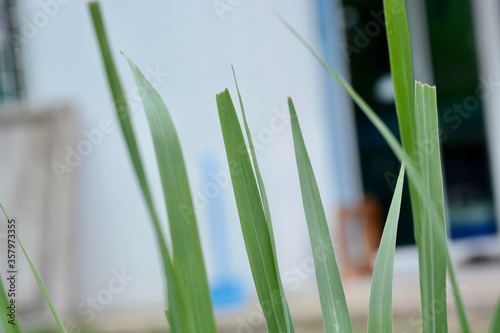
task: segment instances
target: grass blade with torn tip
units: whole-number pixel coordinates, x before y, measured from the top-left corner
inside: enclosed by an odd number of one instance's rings
[[[299,123],[292,100],[289,97],[288,101],[297,166],[299,177],[304,210],[306,217],[311,245],[313,254],[316,277],[320,299],[325,331],[326,333],[337,332],[339,333],[352,332],[352,326],[346,302],[340,275],[336,261],[332,242],[324,210],[319,191],[312,167],[302,135]]]
[[[168,305],[173,313],[175,313],[170,324],[174,332],[190,331],[192,323],[184,313],[185,306],[180,294],[177,279],[174,273],[171,259],[161,226],[153,202],[152,197],[135,137],[125,96],[122,89],[118,75],[115,68],[104,26],[104,24],[99,5],[97,2],[91,2],[89,7],[105,68],[110,89],[112,93],[115,106],[122,130],[130,155],[137,176],[151,217],[155,234],[161,252],[164,273],[167,280],[168,292]]]
[[[270,210],[263,180],[260,171],[251,134],[246,117],[242,99],[236,78],[234,67],[232,67],[234,79],[238,94],[239,101],[242,112],[243,120],[246,134],[252,158],[260,193],[267,224],[268,226],[270,239],[273,251],[277,275],[280,277],[279,269],[277,259],[277,254],[276,249],[273,229]],[[287,328],[289,332],[294,332],[293,322],[291,316],[291,315],[286,299],[283,303],[287,324]],[[278,279],[281,294],[284,295],[283,287],[280,279]]]
[[[283,305],[286,300],[284,296],[280,291],[280,284],[275,262],[268,226],[259,191],[250,159],[238,118],[228,90],[227,89],[216,96],[220,122],[237,206],[243,235],[253,277],[257,292],[267,323],[269,332],[287,332],[287,321]]]
[[[404,165],[402,165],[389,210],[377,255],[372,278],[368,317],[368,333],[388,332],[393,332],[392,301],[392,286],[396,240],[401,204],[404,179]]]
[[[131,60],[127,58],[132,73],[140,94],[150,127],[158,164],[169,221],[174,255],[173,268],[177,275],[187,312],[195,327],[194,332],[217,332],[216,327],[198,230],[185,164],[177,134],[168,110],[160,96],[138,68]]]
[[[394,85],[395,100],[403,148],[414,160],[414,165],[425,181],[424,186],[430,199],[430,204],[434,205],[439,215],[437,219],[433,217],[431,210],[435,209],[424,203],[413,182],[409,183],[416,241],[419,255],[419,268],[422,312],[426,317],[423,321],[423,332],[447,332],[446,269],[448,262],[448,256],[445,249],[447,245],[445,235],[438,235],[432,232],[432,224],[437,224],[445,230],[443,187],[441,170],[437,124],[437,113],[435,89],[426,85],[414,84],[410,40],[405,4],[405,0],[384,0],[384,8],[391,72]],[[417,157],[423,157],[423,161],[417,161]],[[411,94],[415,85],[415,95]],[[427,151],[422,152],[422,144]],[[462,314],[458,313],[460,317],[463,324]],[[449,275],[454,275],[452,268]]]
[[[419,254],[419,267],[422,310],[424,315],[423,322],[423,332],[447,332],[446,289],[447,261],[447,254],[445,232],[443,185],[441,170],[441,161],[440,156],[436,98],[436,88],[416,82],[415,87],[415,121],[418,125],[412,137],[411,145],[416,149],[422,143],[425,149],[414,150],[415,163],[425,182],[423,185],[430,200],[430,205],[425,204],[416,192],[411,202],[418,201],[417,206],[412,208],[416,232],[415,237]],[[437,210],[439,218],[435,219],[432,215],[432,210]],[[444,231],[439,234],[434,232],[435,226]]]
[[[491,322],[490,326],[489,333],[496,333],[500,332],[500,301],[499,301],[494,311]]]
[[[64,326],[61,319],[58,314],[52,302],[44,284],[33,263],[16,232],[14,231],[18,242],[27,260],[41,290],[47,303],[48,304],[61,332],[68,333]],[[7,220],[7,221],[11,221],[7,214],[2,204],[0,202],[0,206]]]
[[[419,145],[429,143],[429,137],[425,134],[427,126],[437,127],[437,118],[433,114],[435,105],[430,105],[429,111],[433,119],[429,124],[419,116],[423,114],[415,110],[412,91],[414,87],[410,37],[404,0],[384,0],[384,11],[392,77],[394,83],[395,99],[403,149],[412,156],[421,149]],[[446,282],[446,273],[443,277],[442,267],[447,264],[449,277],[452,283],[458,316],[461,324],[462,332],[466,333],[471,331],[460,294],[457,285],[454,269],[448,253],[434,261],[429,254],[433,245],[429,243],[428,234],[423,234],[425,230],[425,223],[431,223],[429,219],[442,223],[444,230],[444,222],[442,188],[430,190],[432,205],[436,199],[439,202],[436,207],[440,216],[436,219],[430,215],[436,215],[428,212],[428,217],[422,216],[421,212],[429,208],[415,187],[415,182],[410,182],[410,190],[416,241],[419,252],[419,257],[426,257],[423,260],[419,259],[421,265],[425,265],[426,269],[420,269],[421,288],[426,284],[430,289],[431,293],[422,290],[422,312],[428,314],[432,319],[425,322],[422,330],[432,332],[431,329],[442,330],[447,330],[447,310],[434,310],[437,295],[445,308],[446,306],[441,289]],[[416,165],[425,180],[429,178],[424,175],[428,171],[431,178],[441,179],[441,169],[434,166],[434,171],[427,170],[425,164]],[[433,158],[439,158],[439,140],[430,141]],[[439,235],[433,241],[444,244],[436,244],[441,248],[447,246],[445,237]],[[426,183],[427,188],[431,187],[432,183]],[[437,137],[431,132],[431,136]],[[433,279],[432,284],[429,279]]]

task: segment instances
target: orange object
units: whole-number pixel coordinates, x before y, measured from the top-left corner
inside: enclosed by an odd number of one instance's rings
[[[349,277],[355,276],[370,275],[373,270],[373,266],[383,230],[382,217],[382,209],[379,201],[374,195],[366,195],[364,201],[359,205],[347,207],[342,207],[339,212],[339,237],[336,237],[340,243],[340,247],[338,252],[342,275]]]

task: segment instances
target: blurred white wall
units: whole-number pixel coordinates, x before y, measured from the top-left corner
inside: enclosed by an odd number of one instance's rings
[[[221,171],[228,170],[214,96],[228,86],[234,100],[236,94],[230,64],[235,67],[252,131],[255,136],[262,134],[263,146],[258,155],[269,196],[282,272],[301,262],[309,255],[309,242],[303,213],[291,135],[288,124],[281,130],[274,131],[270,140],[266,135],[277,112],[287,115],[286,97],[293,96],[326,209],[333,212],[335,195],[331,159],[333,154],[326,132],[323,97],[319,84],[323,69],[306,50],[275,18],[269,6],[273,6],[299,30],[315,47],[319,47],[317,33],[314,3],[306,0],[247,1],[243,0],[201,1],[132,1],[104,0],[101,5],[112,49],[125,92],[131,99],[133,119],[159,207],[164,207],[146,120],[138,101],[132,78],[124,58],[118,51],[123,50],[151,79],[168,106],[178,131],[193,191],[204,192],[204,184],[200,162],[206,154],[214,155]],[[69,100],[79,107],[82,131],[98,130],[102,121],[110,120],[114,126],[73,171],[78,173],[79,183],[76,221],[77,237],[76,250],[77,288],[75,296],[75,309],[69,311],[77,316],[76,307],[106,288],[115,271],[123,270],[136,277],[104,307],[103,312],[126,307],[157,306],[163,308],[163,286],[159,268],[160,263],[149,219],[114,112],[105,74],[85,0],[27,0],[20,2],[21,26],[26,37],[23,51],[28,100],[35,103],[57,100]],[[227,211],[233,264],[251,292],[253,286],[242,239],[232,188],[228,186],[221,189]],[[202,208],[197,219],[202,231],[206,262],[212,276],[210,245],[207,229],[207,215]],[[216,3],[226,4],[230,10],[222,13],[215,8]],[[164,222],[167,215],[160,208]],[[88,318],[80,313],[81,320]]]

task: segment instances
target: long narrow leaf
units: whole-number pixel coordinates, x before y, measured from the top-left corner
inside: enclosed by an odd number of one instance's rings
[[[229,91],[227,89],[216,96],[219,115],[230,172],[244,239],[252,273],[257,292],[267,323],[269,332],[289,332],[289,324],[284,309],[285,296],[281,292],[274,254],[268,226],[260,195],[259,190],[243,135]]]
[[[174,254],[173,267],[176,274],[186,308],[186,314],[193,323],[195,332],[217,332],[216,328],[206,272],[203,258],[195,214],[186,170],[180,145],[174,125],[168,110],[160,96],[133,62],[127,58],[132,73],[140,94],[150,127],[156,154],[168,216]]]
[[[66,333],[67,331],[52,302],[44,284],[33,263],[27,252],[24,247],[19,237],[16,232],[16,237],[19,243],[32,271],[43,294],[46,301],[49,306],[61,332]]]
[[[269,230],[269,236],[273,250],[274,264],[276,267],[276,273],[280,278],[280,274],[278,264],[278,257],[276,251],[276,245],[274,239],[273,224],[271,218],[271,210],[269,207],[269,202],[267,199],[266,189],[260,171],[259,164],[257,160],[257,156],[250,131],[250,127],[248,125],[247,119],[243,105],[243,100],[241,97],[240,89],[238,86],[238,82],[236,79],[236,74],[234,71],[234,67],[230,67],[233,69],[234,82],[236,86],[236,90],[238,91],[238,98],[240,102],[241,112],[243,116],[243,122],[245,126],[245,132],[247,136],[248,143],[252,157],[253,164],[262,201],[262,205],[264,209],[264,213],[266,217],[267,226]],[[293,325],[292,316],[288,307],[288,303],[285,298],[283,302],[283,311],[285,312],[287,328],[287,332],[295,332]],[[283,284],[281,283],[281,279],[278,279],[280,290],[280,294],[284,295]]]
[[[277,276],[280,277],[279,269],[277,259],[277,255],[271,216],[270,209],[264,184],[259,167],[251,133],[247,121],[242,99],[236,78],[234,68],[232,66],[235,83],[237,90],[244,123],[245,130],[251,154],[260,193],[267,224],[268,226],[270,239],[274,257]],[[287,323],[287,331],[294,332],[293,323],[288,305],[285,299],[283,305]],[[281,279],[278,279],[279,286],[281,295],[284,295],[284,292]]]
[[[266,216],[266,222],[267,222],[274,255],[276,258],[274,235],[269,205],[265,188],[262,178],[256,155],[252,137],[248,124],[245,112],[241,95],[236,78],[236,75],[234,71],[234,67],[232,67],[233,71],[233,74],[238,95],[240,105],[242,112],[243,121],[247,138],[249,145],[251,155],[256,177],[258,184],[263,206],[264,212]]]
[[[426,205],[416,193],[418,204],[412,211],[414,217],[415,229],[419,231],[415,236],[419,253],[419,264],[420,284],[423,319],[423,331],[428,332],[447,332],[446,289],[447,259],[445,234],[435,234],[433,225],[439,224],[439,228],[445,230],[444,211],[443,184],[441,170],[436,98],[436,88],[428,85],[423,85],[417,81],[415,85],[415,121],[418,125],[412,139],[412,147],[424,146],[414,154],[415,164],[425,179],[424,186],[427,190],[427,194],[430,199],[431,205]],[[438,210],[439,219],[432,218],[432,210]]]
[[[15,235],[20,246],[28,262],[33,274],[34,275],[41,290],[47,303],[48,304],[61,332],[68,333],[52,302],[44,284],[30,257],[29,256],[16,232],[15,231]],[[11,221],[7,214],[2,204],[0,202],[0,206],[7,220],[7,221]],[[4,307],[1,311],[5,311]]]
[[[317,184],[312,167],[302,135],[299,123],[293,103],[290,97],[288,103],[290,114],[297,166],[299,177],[303,203],[313,255],[317,282],[319,292],[324,325],[326,333],[335,332],[352,332],[352,327],[346,302],[340,275],[336,261],[333,246],[328,227],[326,217]]]
[[[97,2],[91,2],[89,7],[100,48],[101,54],[105,67],[108,81],[121,127],[130,155],[137,176],[151,217],[157,240],[162,258],[164,274],[167,280],[168,291],[168,305],[172,313],[170,324],[173,332],[180,332],[188,330],[192,327],[192,323],[185,314],[185,306],[179,291],[180,289],[174,272],[170,255],[152,198],[139,151],[131,121],[126,99],[117,73],[114,64],[106,34],[104,24],[99,5]]]
[[[402,165],[389,210],[386,222],[377,255],[372,279],[368,319],[368,333],[388,332],[393,332],[392,303],[392,286],[396,240],[401,203],[404,178],[404,165]]]
[[[410,145],[414,138],[413,134],[417,129],[418,124],[415,121],[413,109],[414,107],[414,93],[413,91],[414,85],[410,38],[405,5],[404,0],[384,0],[384,11],[388,44],[390,59],[391,74],[394,88],[396,109],[398,117],[403,146],[407,152],[411,152]]]

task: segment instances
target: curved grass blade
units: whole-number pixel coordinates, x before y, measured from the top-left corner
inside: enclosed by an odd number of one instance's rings
[[[28,262],[30,267],[45,298],[58,325],[61,332],[66,333],[67,331],[52,302],[44,284],[33,263],[23,245],[19,237],[16,232],[16,237]]]
[[[289,332],[287,318],[284,311],[285,295],[281,293],[279,278],[266,216],[262,205],[262,201],[238,118],[228,90],[227,89],[216,96],[219,115],[234,192],[247,253],[256,289],[267,323],[269,332]]]
[[[28,262],[33,274],[34,275],[41,290],[47,303],[48,304],[61,332],[67,333],[67,331],[53,304],[47,291],[45,286],[32,261],[24,247],[19,237],[15,231],[15,235],[20,246]],[[7,214],[2,204],[0,202],[0,206],[8,222],[10,219]]]
[[[493,314],[492,319],[490,326],[489,333],[496,333],[500,332],[500,300],[497,305]]]
[[[402,165],[389,210],[377,255],[372,280],[368,318],[368,333],[388,332],[393,332],[392,301],[392,286],[396,240],[401,203],[405,169]]]
[[[336,261],[333,246],[328,227],[326,217],[318,188],[312,167],[302,135],[299,123],[291,97],[288,101],[297,166],[299,177],[303,203],[313,255],[317,282],[319,292],[325,332],[327,333],[334,332],[339,333],[352,332],[352,326],[346,302],[340,275]]]
[[[150,127],[156,154],[168,216],[174,253],[173,267],[185,304],[186,314],[194,326],[193,332],[217,332],[202,252],[195,214],[185,165],[180,145],[176,131],[168,110],[160,96],[136,65],[131,60],[127,58],[132,73],[140,94]]]
[[[245,130],[251,154],[257,180],[261,197],[263,207],[269,231],[269,235],[273,252],[277,276],[280,277],[279,269],[277,259],[277,255],[273,230],[270,210],[263,180],[260,171],[250,130],[247,121],[242,99],[236,78],[234,67],[232,67],[234,79],[238,94],[239,101],[242,112]],[[285,299],[283,303],[287,324],[287,331],[294,332],[293,323],[288,305]],[[279,286],[281,295],[284,295],[283,287],[280,279],[278,279]]]
[[[311,53],[325,68],[360,108],[361,110],[373,124],[381,134],[393,152],[400,162],[405,164],[410,182],[410,188],[414,188],[416,193],[425,206],[430,207],[434,207],[424,187],[425,181],[421,174],[417,171],[411,158],[392,133],[377,115],[345,79],[332,68],[307,42],[285,19],[277,13],[275,13],[277,17],[284,25]],[[455,288],[454,293],[461,325],[464,332],[468,332],[468,321],[463,306],[459,290]],[[445,228],[439,223],[432,223],[433,232],[441,239],[446,238]],[[451,260],[447,260],[448,272],[452,280],[456,279]],[[430,212],[435,222],[441,219],[438,209],[433,208]],[[446,252],[449,250],[446,245]],[[415,205],[412,200],[412,206]]]
[[[130,154],[131,159],[150,213],[156,238],[159,246],[162,259],[164,274],[167,280],[168,293],[167,302],[173,315],[170,324],[173,332],[179,332],[188,331],[192,328],[192,323],[185,313],[185,306],[179,291],[180,291],[176,276],[175,276],[171,259],[160,222],[153,203],[152,197],[145,173],[135,136],[131,122],[127,103],[117,72],[115,68],[106,34],[104,24],[99,5],[96,1],[89,4],[89,8],[98,40],[102,57],[105,67],[110,88],[122,131]]]

